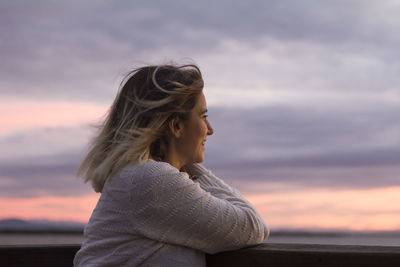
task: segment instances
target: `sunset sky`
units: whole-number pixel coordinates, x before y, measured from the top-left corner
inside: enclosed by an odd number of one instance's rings
[[[400,7],[400,1],[361,0],[239,1],[110,1],[0,0],[0,219],[13,218],[87,221],[99,195],[75,176],[76,169],[85,154],[87,145],[115,97],[121,79],[126,72],[142,65],[174,62],[198,64],[203,73],[210,120],[215,132],[207,141],[205,166],[228,183],[236,187],[256,206],[271,229],[299,229],[400,230]]]

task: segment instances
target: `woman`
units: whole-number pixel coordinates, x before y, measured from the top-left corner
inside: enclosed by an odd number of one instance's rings
[[[205,253],[215,253],[261,243],[268,235],[268,230],[262,219],[250,203],[243,198],[238,191],[230,187],[198,163],[204,160],[205,143],[208,136],[213,134],[213,130],[207,118],[207,107],[203,91],[203,82],[200,70],[194,65],[176,66],[172,65],[145,66],[133,71],[124,79],[120,90],[99,134],[95,139],[79,170],[86,181],[90,181],[97,192],[101,192],[101,196],[85,230],[85,239],[74,260],[75,266],[205,266]]]

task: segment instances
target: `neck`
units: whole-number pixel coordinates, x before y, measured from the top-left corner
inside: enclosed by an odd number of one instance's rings
[[[164,157],[164,161],[170,164],[179,170],[181,170],[184,165],[185,165],[179,157],[174,145],[173,144],[169,144],[167,151],[167,152]]]

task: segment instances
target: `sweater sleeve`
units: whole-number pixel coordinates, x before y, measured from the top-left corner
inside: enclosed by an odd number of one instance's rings
[[[185,168],[189,175],[196,177],[195,182],[198,182],[203,190],[210,192],[214,196],[218,198],[224,199],[229,201],[236,198],[240,201],[244,201],[251,206],[251,205],[247,200],[243,198],[239,191],[232,187],[231,187],[222,180],[216,176],[210,171],[200,164],[193,164],[185,166]]]
[[[241,196],[239,192],[231,188],[201,166],[197,166],[201,172],[198,183],[191,180],[187,173],[181,172],[171,166],[162,165],[153,163],[151,168],[147,168],[144,172],[141,179],[134,179],[130,197],[132,207],[129,218],[132,223],[134,231],[148,238],[162,242],[189,247],[210,253],[236,249],[247,246],[261,243],[269,234],[267,227],[252,205]]]

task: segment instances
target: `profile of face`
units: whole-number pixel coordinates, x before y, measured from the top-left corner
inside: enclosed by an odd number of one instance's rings
[[[193,163],[201,163],[204,159],[205,144],[208,136],[213,134],[213,129],[207,118],[207,106],[205,97],[202,92],[199,96],[196,104],[190,113],[190,116],[188,120],[177,119],[171,123],[170,128],[173,134],[170,144],[170,163],[179,169],[185,165]]]

